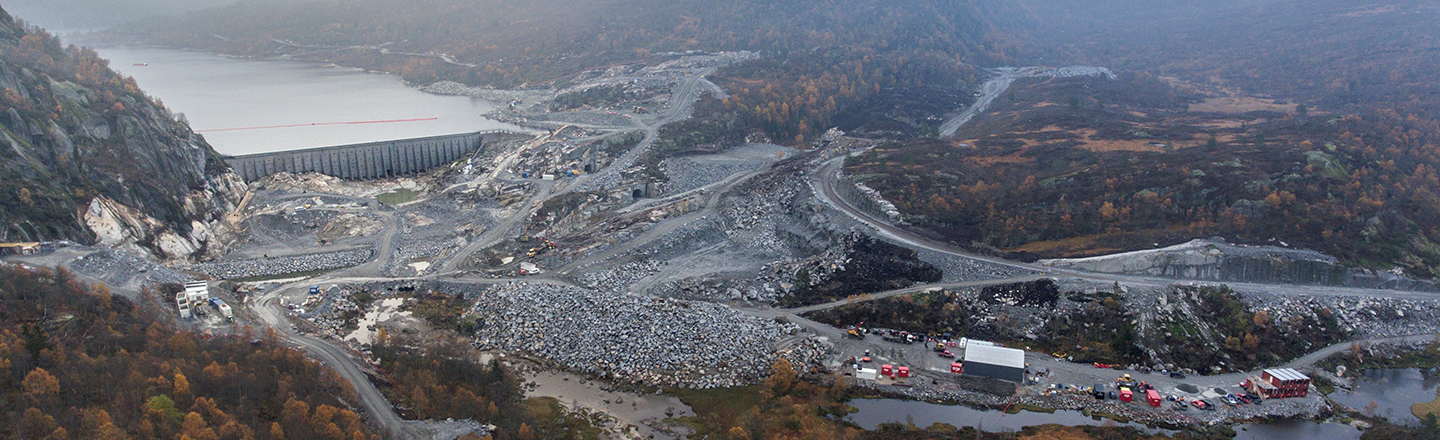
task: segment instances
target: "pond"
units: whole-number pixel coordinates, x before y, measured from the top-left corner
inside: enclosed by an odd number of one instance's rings
[[[1007,414],[999,410],[982,410],[960,405],[946,405],[917,401],[894,399],[854,399],[848,403],[860,410],[847,416],[847,420],[867,430],[874,430],[881,424],[889,422],[912,423],[921,428],[927,427],[934,423],[945,423],[959,427],[971,426],[990,432],[1015,432],[1027,426],[1035,426],[1047,424],[1057,424],[1071,426],[1087,425],[1100,426],[1131,426],[1146,432],[1160,432],[1139,423],[1121,423],[1111,420],[1087,416],[1079,411],[1068,410],[1045,413],[1024,411],[1014,414]]]
[[[1395,424],[1415,426],[1421,421],[1410,412],[1413,404],[1434,401],[1437,396],[1437,388],[1440,388],[1440,374],[1436,374],[1436,370],[1406,369],[1370,369],[1362,372],[1353,391],[1339,390],[1329,395],[1332,400],[1368,415],[1383,417]]]

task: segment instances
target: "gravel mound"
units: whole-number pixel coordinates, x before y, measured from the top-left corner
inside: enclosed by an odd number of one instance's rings
[[[75,259],[69,266],[74,270],[85,275],[97,278],[112,286],[126,286],[133,282],[140,284],[181,284],[191,280],[190,276],[154,262],[127,253],[109,249],[100,249],[99,251]]]
[[[728,387],[751,383],[764,378],[777,355],[775,344],[801,330],[798,326],[752,317],[718,304],[609,293],[573,287],[523,283],[502,285],[479,294],[474,310],[478,326],[476,341],[481,348],[530,353],[550,359],[572,369],[616,379],[657,385],[696,388]],[[823,353],[817,344],[794,344],[787,355],[807,366]]]
[[[204,263],[192,266],[192,268],[221,279],[235,279],[261,277],[341,268],[359,265],[369,260],[374,254],[373,248],[363,248],[342,251],[315,253],[256,259]]]

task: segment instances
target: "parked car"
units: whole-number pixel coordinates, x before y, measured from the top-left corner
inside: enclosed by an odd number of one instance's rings
[[[1188,409],[1186,404],[1182,401],[1177,401],[1172,404],[1172,408],[1178,411],[1185,411]]]
[[[1186,375],[1181,372],[1177,371],[1173,371],[1169,373],[1170,377],[1178,379],[1182,379],[1186,378]]]

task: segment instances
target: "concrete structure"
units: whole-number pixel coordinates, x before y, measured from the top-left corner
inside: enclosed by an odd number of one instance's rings
[[[209,299],[208,284],[206,281],[193,281],[185,284],[185,293],[187,301],[193,306]]]
[[[33,255],[39,253],[53,252],[55,248],[54,242],[26,242],[24,243],[0,243],[0,255],[16,254],[17,255]]]
[[[184,291],[176,293],[176,299],[177,309],[181,318],[184,319],[190,319],[192,315],[190,307],[190,303],[188,297]]]
[[[878,377],[878,372],[876,369],[862,368],[857,373],[856,378],[866,380],[876,380]]]
[[[965,374],[994,378],[1018,383],[1023,381],[1025,368],[1024,351],[1020,350],[981,344],[976,343],[984,341],[968,341],[963,360],[963,370]]]
[[[478,132],[315,148],[229,157],[224,160],[248,183],[279,172],[303,173],[314,172],[347,179],[374,179],[416,174],[473,155],[486,143],[499,137],[516,133],[502,130],[491,130]]]
[[[1311,381],[1308,376],[1291,368],[1264,369],[1259,381],[1252,380],[1254,391],[1266,398],[1303,397],[1307,396]]]

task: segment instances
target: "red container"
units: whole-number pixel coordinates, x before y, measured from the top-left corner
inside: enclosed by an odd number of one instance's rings
[[[963,374],[963,364],[958,362],[952,362],[950,366],[950,371],[955,374]]]
[[[908,367],[904,366],[897,367],[897,376],[901,378],[908,378],[910,375],[910,371]]]
[[[890,364],[883,364],[881,367],[880,374],[883,376],[888,376],[892,375],[893,370],[893,366]]]
[[[1162,399],[1156,390],[1151,389],[1146,391],[1147,402],[1153,407],[1160,407],[1162,403]]]
[[[1130,389],[1126,388],[1122,388],[1120,395],[1122,402],[1133,402],[1133,393]]]

